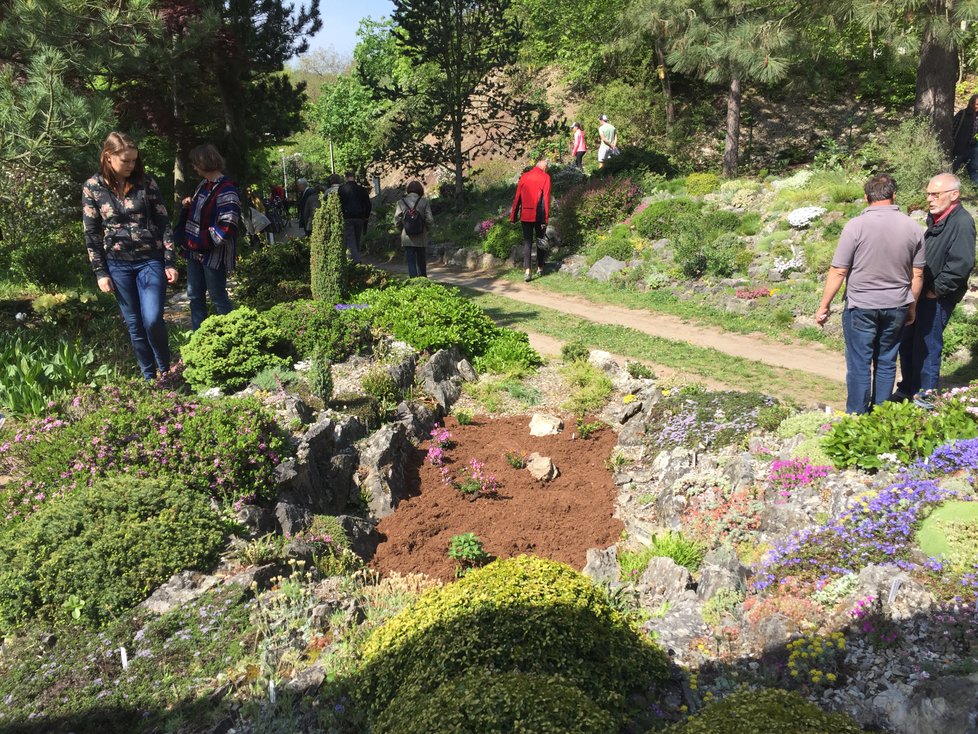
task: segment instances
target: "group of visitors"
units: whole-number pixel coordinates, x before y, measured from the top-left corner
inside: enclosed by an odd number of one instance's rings
[[[598,153],[598,167],[602,168],[608,159],[619,154],[618,132],[605,113],[598,116],[600,124],[598,131],[600,142]],[[574,158],[574,164],[579,170],[583,170],[583,160],[587,149],[584,128],[581,122],[574,122],[571,127],[573,131],[571,153]]]
[[[879,174],[869,179],[864,186],[867,208],[845,225],[827,277],[816,320],[822,326],[829,318],[833,299],[845,281],[846,286],[842,318],[847,370],[847,413],[862,414],[889,400],[912,401],[924,408],[932,408],[931,393],[937,389],[943,348],[943,333],[956,306],[967,292],[969,276],[975,265],[976,230],[974,220],[961,203],[961,181],[952,173],[939,173],[929,181],[926,192],[928,208],[925,231],[894,204],[897,186],[890,174]],[[901,378],[894,391],[897,356],[900,361]]]

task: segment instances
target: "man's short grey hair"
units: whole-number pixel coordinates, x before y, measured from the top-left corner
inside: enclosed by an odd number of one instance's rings
[[[961,182],[960,178],[953,174],[949,173],[945,173],[941,174],[948,177],[950,181],[949,185],[951,190],[960,190],[961,186]]]
[[[296,183],[298,184],[296,185],[304,185],[308,186],[309,183],[307,179],[303,178],[299,178]]]

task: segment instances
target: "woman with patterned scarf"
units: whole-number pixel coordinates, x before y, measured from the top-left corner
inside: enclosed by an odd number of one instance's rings
[[[192,196],[183,199],[183,234],[182,253],[187,259],[188,296],[190,303],[192,329],[197,330],[207,316],[206,294],[208,295],[218,315],[228,314],[234,308],[227,293],[227,277],[233,271],[236,261],[237,239],[241,216],[240,196],[237,187],[223,172],[225,161],[214,145],[204,144],[193,149],[189,156],[192,166],[203,179]]]

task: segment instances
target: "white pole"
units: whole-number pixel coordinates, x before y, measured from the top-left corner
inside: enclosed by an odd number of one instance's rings
[[[333,150],[333,146],[331,138],[329,141],[330,161],[331,169],[331,173],[335,173],[334,159]]]

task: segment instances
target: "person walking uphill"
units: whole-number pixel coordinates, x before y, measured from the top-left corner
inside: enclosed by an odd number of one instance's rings
[[[545,263],[546,247],[539,244],[544,240],[545,230],[549,217],[551,193],[551,179],[547,172],[548,162],[546,158],[541,157],[536,164],[520,177],[516,190],[512,207],[510,221],[515,224],[518,216],[523,229],[525,281],[531,281],[531,269],[532,245],[535,239],[537,243],[537,276],[542,275]]]
[[[603,114],[599,116],[600,125],[599,130],[600,143],[598,153],[599,168],[602,168],[605,162],[610,156],[618,154],[618,136],[616,128],[611,124],[607,115]]]
[[[188,296],[190,304],[192,330],[197,330],[207,316],[206,296],[209,295],[216,313],[220,315],[230,313],[233,307],[227,292],[227,278],[236,265],[237,237],[241,216],[240,196],[237,187],[223,172],[224,160],[214,145],[204,144],[193,149],[189,156],[192,166],[203,179],[192,196],[183,200],[184,241],[181,254],[187,259]]]
[[[178,272],[175,267],[175,252],[169,219],[158,185],[145,171],[138,147],[132,138],[122,133],[111,132],[103,143],[98,172],[86,181],[82,188],[82,213],[85,245],[101,292],[114,292],[133,347],[141,374],[148,381],[170,370],[170,355],[167,327],[163,317],[166,286],[177,282]]]
[[[409,277],[427,277],[426,266],[426,251],[434,221],[429,200],[424,195],[424,188],[418,180],[412,180],[406,186],[405,195],[397,202],[395,212],[395,224],[401,231],[401,241],[407,263]]]
[[[572,126],[573,134],[573,142],[571,152],[575,159],[574,166],[580,170],[583,170],[583,159],[587,150],[585,136],[583,126],[580,122],[574,122]]]
[[[824,325],[829,317],[831,302],[845,280],[846,286],[842,323],[845,346],[847,397],[846,412],[861,415],[890,398],[896,372],[896,360],[903,325],[914,323],[916,303],[923,284],[924,251],[922,230],[916,222],[900,212],[894,201],[896,183],[887,173],[869,178],[864,188],[868,208],[845,224],[828,274],[821,302],[815,318],[818,325]]]
[[[915,399],[922,407],[932,407],[928,402],[917,397],[919,393],[937,389],[943,349],[943,333],[955,307],[967,293],[969,276],[975,265],[976,226],[973,219],[960,202],[960,180],[952,174],[944,173],[933,177],[926,188],[929,213],[924,238],[926,259],[922,293],[917,305],[915,322],[904,330],[900,349],[901,377],[894,399]]]
[[[360,247],[366,222],[370,215],[372,207],[368,191],[356,183],[354,171],[346,171],[346,182],[341,185],[338,190],[344,222],[344,243],[350,254],[352,262],[361,263]]]

